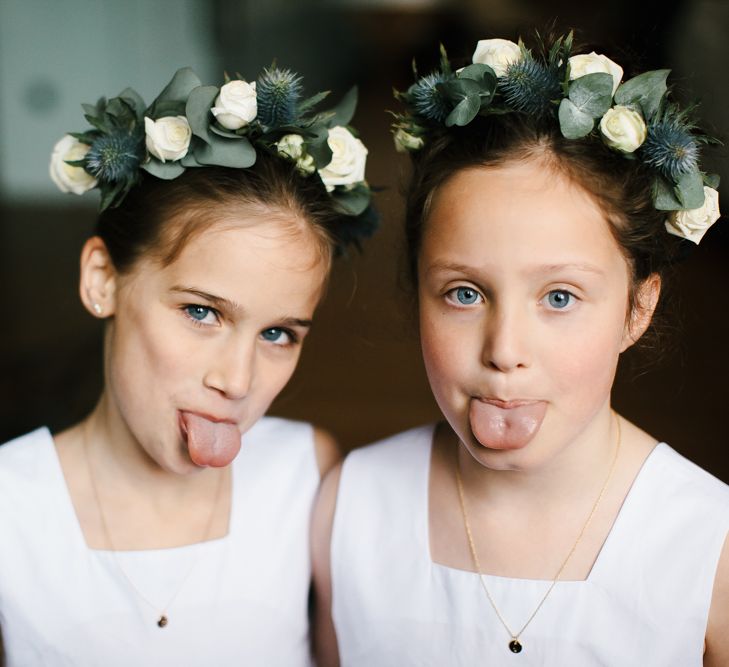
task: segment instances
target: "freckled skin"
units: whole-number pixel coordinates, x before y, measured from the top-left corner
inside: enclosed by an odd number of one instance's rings
[[[527,469],[542,466],[579,442],[594,439],[609,410],[609,399],[619,354],[632,343],[626,324],[630,279],[627,263],[611,234],[606,219],[590,195],[565,178],[535,161],[509,164],[501,167],[475,168],[457,173],[437,192],[424,232],[419,263],[420,332],[426,369],[436,400],[454,430],[476,461],[491,469]],[[545,401],[546,414],[539,430],[526,447],[512,451],[492,450],[476,439],[469,416],[472,401],[485,397]],[[474,288],[479,294],[478,303],[459,304],[455,290],[460,287]],[[565,301],[563,291],[572,294],[564,308],[554,307]]]

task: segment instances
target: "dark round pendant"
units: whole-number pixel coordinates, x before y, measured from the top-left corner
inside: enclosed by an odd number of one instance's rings
[[[520,653],[522,650],[522,646],[520,642],[516,639],[512,639],[512,641],[508,644],[509,648],[512,653]]]
[[[166,616],[165,615],[161,615],[157,622],[158,627],[163,628],[168,625],[168,620]]]

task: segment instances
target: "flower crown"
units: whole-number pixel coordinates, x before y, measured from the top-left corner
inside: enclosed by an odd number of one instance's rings
[[[376,227],[377,217],[371,205],[371,192],[364,175],[367,150],[349,124],[357,103],[357,91],[353,87],[333,109],[317,113],[313,110],[328,94],[328,90],[302,100],[302,78],[292,71],[274,66],[263,70],[256,82],[248,83],[240,75],[221,86],[204,86],[191,68],[181,68],[149,107],[131,87],[108,101],[102,97],[95,105],[83,104],[86,119],[92,127],[84,132],[66,134],[53,148],[49,174],[61,191],[82,194],[93,188],[101,190],[100,210],[118,206],[132,187],[140,181],[143,171],[162,179],[172,180],[191,168],[210,166],[249,168],[255,164],[257,151],[263,150],[295,163],[301,174],[320,178],[342,214],[350,217],[339,237],[345,244],[370,235]]]
[[[720,216],[718,205],[718,175],[702,173],[699,163],[699,144],[718,142],[699,131],[689,118],[691,110],[681,110],[669,100],[666,82],[670,70],[648,71],[622,83],[623,68],[605,56],[595,53],[572,55],[572,32],[545,46],[536,57],[519,39],[519,44],[503,39],[479,40],[470,65],[454,71],[442,46],[440,68],[426,76],[419,77],[414,65],[415,83],[405,92],[395,91],[395,96],[407,106],[406,114],[396,114],[393,129],[396,149],[403,152],[420,150],[430,134],[449,127],[467,125],[478,116],[509,113],[523,113],[557,122],[562,135],[569,140],[599,134],[606,145],[630,159],[637,159],[655,172],[654,203],[656,209],[667,212],[666,229],[672,234],[698,243],[706,231]]]

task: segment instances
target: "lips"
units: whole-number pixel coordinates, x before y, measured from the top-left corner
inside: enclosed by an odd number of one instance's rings
[[[493,397],[473,398],[470,403],[469,418],[472,432],[476,438],[485,448],[505,450],[519,449],[527,445],[535,436],[542,424],[546,411],[547,403],[541,400],[525,399],[505,400]]]
[[[223,467],[229,465],[238,453],[241,446],[241,434],[236,423],[229,420],[219,420],[212,416],[186,411],[180,411],[180,427],[186,442],[191,460],[197,465],[203,467]]]

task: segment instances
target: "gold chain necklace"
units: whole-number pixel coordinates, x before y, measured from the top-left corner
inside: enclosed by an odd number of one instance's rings
[[[531,614],[518,632],[512,631],[500,612],[485,583],[468,518],[466,507],[458,457],[456,449],[455,469],[460,505],[473,563],[477,571],[481,585],[497,617],[510,636],[508,647],[512,653],[521,653],[523,646],[519,639],[539,611],[558,581],[590,524],[610,482],[614,471],[621,443],[621,428],[619,418],[615,414],[615,419],[617,430],[617,441],[614,456],[607,476],[586,520],[583,525],[576,539],[553,579],[547,590]]]
[[[93,473],[89,452],[88,422],[84,427],[83,436],[84,453],[94,498],[98,509],[106,542],[118,569],[137,596],[151,608],[157,616],[156,624],[160,628],[167,627],[169,620],[168,610],[175,600],[193,571],[199,559],[199,550],[173,594],[164,607],[160,608],[147,598],[140,590],[125,570],[118,558],[113,542]],[[216,509],[219,503],[222,488],[223,474],[220,474],[219,479],[204,533],[202,537],[203,542],[209,540]]]

